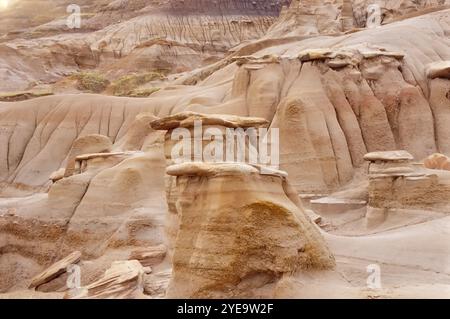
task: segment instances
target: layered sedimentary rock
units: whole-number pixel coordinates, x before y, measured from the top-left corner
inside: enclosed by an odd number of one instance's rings
[[[71,299],[132,299],[143,298],[143,282],[145,273],[150,273],[151,270],[142,266],[139,262],[135,260],[129,261],[119,261],[113,262],[110,268],[106,270],[103,277],[93,283],[70,292],[66,296],[66,298]]]
[[[137,260],[145,267],[149,267],[153,266],[162,262],[166,256],[167,250],[166,245],[157,245],[159,246],[147,247],[143,248],[132,251],[129,258],[131,260]]]
[[[23,23],[14,17],[19,12],[32,12],[28,16],[34,16],[33,8],[48,8],[41,18],[35,18],[41,25],[34,26],[32,20],[16,34],[6,35],[0,46],[0,77],[2,81],[0,91],[22,91],[43,83],[54,83],[63,77],[79,71],[95,69],[113,79],[126,74],[163,70],[170,73],[185,72],[217,60],[224,56],[227,50],[243,41],[253,40],[261,37],[277,17],[282,5],[290,1],[222,1],[215,3],[200,0],[176,2],[170,1],[97,1],[93,3],[89,1],[78,2],[81,20],[79,28],[69,28],[67,23],[76,11],[65,11],[72,2],[63,0],[53,1],[40,0],[38,5],[33,1],[18,1],[5,11],[0,11],[0,17],[5,23],[5,32]]]
[[[223,114],[204,114],[193,112],[181,112],[170,116],[161,118],[150,123],[152,129],[165,131],[164,146],[164,151],[168,167],[175,163],[195,161],[218,162],[244,160],[249,160],[249,147],[250,141],[244,130],[253,129],[257,143],[259,128],[268,126],[268,121],[262,118],[243,117]],[[166,175],[166,194],[169,211],[167,230],[173,246],[173,242],[177,236],[180,220],[180,216],[176,209],[176,205],[179,195],[179,191],[176,185],[176,177]],[[239,132],[245,133],[241,135],[243,140],[239,136]]]
[[[420,0],[416,1],[406,0],[393,0],[389,1],[379,0],[372,1],[360,0],[353,0],[353,9],[355,21],[355,24],[360,27],[364,27],[375,13],[379,12],[381,15],[380,23],[385,24],[392,23],[396,21],[444,9],[450,7],[450,4],[445,0]],[[376,6],[375,9],[370,9]]]
[[[426,10],[431,11],[446,8],[442,0],[421,1],[415,2],[408,0],[384,1],[348,0],[318,1],[267,1],[222,1],[216,2],[196,0],[190,1],[95,1],[78,1],[82,20],[79,28],[71,29],[66,25],[71,18],[66,10],[71,1],[64,0],[52,1],[42,0],[38,2],[26,1],[13,1],[9,9],[0,12],[0,16],[5,23],[4,33],[0,49],[2,56],[0,77],[3,81],[0,87],[1,91],[22,91],[48,84],[52,84],[71,74],[81,71],[94,69],[112,80],[127,74],[162,70],[169,73],[186,72],[219,60],[225,56],[227,51],[240,44],[268,35],[270,39],[288,36],[302,36],[322,34],[338,34],[356,27],[364,28],[371,13],[368,9],[368,5],[379,5],[381,23],[390,23],[406,14],[414,15]],[[17,18],[17,12],[29,12],[33,19],[24,27],[24,22]],[[33,14],[36,7],[45,8],[46,13],[37,17]],[[56,86],[55,91],[65,90],[64,86]]]
[[[47,269],[42,273],[33,278],[28,288],[36,288],[43,284],[48,282],[57,277],[63,273],[66,272],[68,267],[79,262],[81,258],[81,254],[78,250],[63,259],[54,264]]]
[[[106,256],[112,250],[123,258],[128,258],[129,252],[127,247],[131,246],[135,249],[164,244],[164,216],[166,209],[164,191],[164,172],[165,164],[162,145],[158,144],[158,134],[149,138],[149,144],[144,147],[145,151],[140,151],[148,133],[149,127],[139,127],[143,116],[138,116],[135,127],[122,137],[114,147],[107,136],[89,134],[77,139],[67,154],[67,160],[58,176],[53,177],[54,182],[50,187],[48,193],[30,197],[28,201],[14,200],[5,207],[14,206],[14,214],[0,217],[0,226],[2,234],[2,250],[5,254],[1,264],[7,269],[13,266],[18,257],[37,261],[37,266],[26,262],[27,274],[33,276],[44,267],[72,252],[77,246],[86,261]],[[5,273],[2,289],[6,289],[18,283]],[[79,154],[87,151],[106,151],[115,148],[117,152]],[[95,273],[104,267],[103,262],[89,272]],[[128,150],[118,152],[122,148]],[[136,138],[141,139],[138,144]]]
[[[378,26],[417,15],[449,8],[449,4],[446,5],[444,0],[423,0],[419,1],[401,0],[384,1],[382,0],[371,1],[363,0],[333,0],[329,1],[319,0],[293,0],[290,5],[281,12],[280,17],[269,29],[269,35],[275,37],[283,35],[298,36],[324,34],[337,34],[348,31],[352,31],[355,28],[365,28],[371,25]]]
[[[68,156],[67,164],[65,170],[65,177],[69,177],[72,176],[75,170],[76,162],[76,157],[80,155],[91,153],[105,153],[112,150],[112,145],[111,141],[108,137],[100,135],[88,135],[79,138],[74,142]]]
[[[331,1],[327,2],[320,0],[294,0],[288,8],[281,12],[280,18],[269,30],[269,34],[274,37],[283,35],[287,35],[291,36],[296,35],[312,35],[324,33],[337,33],[342,31],[342,24],[336,17],[340,16],[341,12],[338,1]]]
[[[285,191],[286,183],[285,178],[277,174],[269,175],[261,175],[258,169],[247,164],[229,163],[218,164],[204,163],[185,163],[168,167],[167,174],[176,176],[180,194],[177,205],[181,220],[173,258],[173,278],[168,291],[168,297],[242,297],[273,296],[274,287],[283,274],[291,274],[301,270],[333,268],[334,261],[320,234],[301,208],[296,205],[290,200]]]
[[[204,113],[219,113],[263,117],[281,130],[281,167],[289,173],[293,184],[298,190],[305,193],[331,191],[352,179],[353,169],[363,163],[362,157],[369,151],[406,149],[417,158],[423,158],[437,151],[447,153],[446,91],[448,79],[442,78],[428,79],[425,70],[430,63],[448,60],[448,38],[439,36],[445,33],[448,27],[446,11],[388,25],[377,31],[369,30],[335,38],[318,37],[301,41],[294,39],[279,46],[276,41],[260,43],[250,59],[227,60],[195,86],[177,86],[169,87],[144,100],[85,96],[47,97],[40,100],[8,104],[2,107],[2,146],[10,152],[4,152],[0,176],[9,183],[28,184],[35,179],[37,185],[47,181],[48,176],[59,168],[53,163],[38,163],[46,151],[55,148],[56,139],[67,150],[76,137],[88,133],[100,133],[114,140],[121,137],[131,128],[137,114],[145,112],[162,117],[188,110]],[[54,151],[55,162],[64,160],[66,152]],[[411,37],[410,25],[419,25],[422,31]],[[50,128],[57,128],[53,135],[48,134]],[[42,174],[36,172],[36,166],[41,167]],[[85,108],[93,102],[96,108]],[[302,149],[298,157],[294,149]],[[277,59],[262,59],[269,55]],[[436,18],[442,23],[432,23]],[[417,46],[416,42],[428,44]],[[61,138],[63,129],[67,133]]]
[[[368,208],[366,217],[368,226],[377,225],[385,220],[388,214],[395,214],[395,210],[408,209],[426,209],[446,212],[450,204],[449,196],[450,192],[450,174],[445,171],[440,171],[425,169],[419,166],[414,166],[411,162],[413,158],[412,155],[404,151],[398,151],[396,152],[379,152],[367,154],[364,159],[371,162],[369,169],[369,189],[368,187],[369,199]]]

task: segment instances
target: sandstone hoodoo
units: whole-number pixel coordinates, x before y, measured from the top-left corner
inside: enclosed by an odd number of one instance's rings
[[[445,171],[435,171],[417,166],[413,166],[411,162],[414,159],[412,155],[404,151],[392,151],[390,152],[376,152],[367,154],[364,158],[372,163],[369,167],[369,198],[368,209],[366,217],[368,226],[382,222],[387,218],[387,214],[395,214],[395,210],[414,209],[428,209],[441,210],[446,212],[450,205],[450,174]],[[429,167],[431,162],[427,160]]]
[[[266,152],[265,156],[273,155],[272,159],[278,163],[277,149],[272,153],[269,146],[278,147],[279,142],[277,132],[272,133],[267,129],[269,122],[262,118],[242,117],[223,114],[205,114],[190,112],[184,112],[154,121],[149,124],[154,130],[166,130],[165,142],[166,157],[170,163],[178,163],[188,161],[203,161],[212,162],[239,161],[243,162],[252,160],[252,164],[260,164],[261,156],[259,147],[264,146]],[[270,167],[271,161],[267,160],[263,163]],[[277,145],[266,145],[272,142]],[[250,158],[253,154],[254,158]]]
[[[291,201],[286,193],[286,183],[283,173],[275,172],[271,175],[261,174],[258,168],[240,163],[184,163],[168,167],[167,174],[177,177],[179,192],[177,207],[180,218],[180,229],[176,240],[173,261],[173,278],[169,288],[169,297],[256,297],[260,296],[273,297],[276,284],[283,276],[306,270],[328,269],[334,267],[334,260],[323,238],[301,208]]]
[[[450,72],[450,2],[442,0],[255,0],[116,0],[12,0],[0,7],[0,246],[0,298],[450,298]]]
[[[193,112],[183,112],[156,120],[150,123],[152,129],[165,131],[164,147],[167,166],[177,163],[188,163],[195,161],[214,163],[227,162],[251,162],[255,165],[260,165],[259,142],[263,142],[263,146],[267,154],[269,142],[262,138],[269,133],[266,128],[270,122],[262,118],[243,117],[224,114],[205,114]],[[172,247],[177,236],[180,223],[180,214],[177,210],[177,201],[180,195],[175,176],[168,173],[166,177],[166,194],[169,211],[167,229]],[[271,164],[269,159],[265,159],[265,164]],[[279,159],[276,155],[274,163],[278,163]],[[269,166],[265,165],[265,170],[270,170]],[[273,154],[277,155],[277,148]]]

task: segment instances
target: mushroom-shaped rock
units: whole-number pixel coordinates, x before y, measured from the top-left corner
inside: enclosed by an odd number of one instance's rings
[[[321,234],[305,213],[303,209],[292,201],[286,191],[286,179],[280,174],[262,175],[257,167],[242,163],[193,163],[176,164],[168,169],[168,173],[177,176],[179,196],[176,206],[181,219],[173,256],[173,275],[168,292],[168,298],[237,297],[261,297],[258,289],[264,286],[269,294],[273,286],[284,274],[291,274],[299,270],[307,271],[311,269],[328,269],[334,267],[334,260]]]
[[[90,134],[79,138],[75,140],[69,153],[68,160],[66,167],[65,173],[65,177],[69,177],[74,174],[75,170],[76,157],[83,154],[94,153],[99,153],[110,152],[112,149],[112,143],[110,139],[106,136],[101,135],[97,134]]]

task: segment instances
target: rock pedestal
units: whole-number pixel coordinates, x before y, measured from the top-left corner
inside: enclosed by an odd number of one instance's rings
[[[176,160],[171,157],[173,149],[179,141],[171,136],[178,128],[186,129],[185,144],[193,149],[200,144],[204,149],[213,142],[202,136],[210,128],[217,131],[216,139],[222,139],[226,145],[227,129],[257,129],[269,125],[265,119],[240,117],[225,115],[209,115],[187,112],[154,121],[151,125],[153,129],[167,130],[165,147],[166,151],[168,182],[167,186],[169,207],[178,224],[170,228],[174,244],[173,257],[173,274],[167,296],[173,298],[270,297],[279,279],[285,274],[292,274],[298,270],[330,268],[334,266],[334,260],[317,228],[305,214],[297,195],[287,181],[287,173],[249,161],[251,143],[247,137],[242,149],[246,153],[241,162],[226,157],[227,150],[224,145],[224,162],[201,154],[200,159],[192,155]],[[195,137],[195,123],[202,120],[202,135]]]
[[[192,112],[184,112],[156,120],[150,123],[151,128],[155,130],[166,130],[164,146],[167,166],[173,165],[177,159],[180,162],[203,161],[212,161],[203,157],[203,152],[210,144],[214,142],[213,138],[209,139],[203,137],[209,131],[218,133],[224,142],[223,155],[225,160],[226,148],[226,135],[227,129],[244,129],[255,128],[257,133],[257,128],[269,126],[265,119],[259,118],[241,117],[229,115],[217,114],[203,114]],[[166,195],[169,209],[168,224],[168,234],[172,243],[175,239],[179,226],[179,221],[176,203],[179,196],[175,176],[166,175]],[[172,152],[178,143],[183,143],[184,146],[190,147],[191,152],[189,157],[184,148],[177,153],[178,159],[172,158]],[[196,158],[194,151],[200,144],[201,148],[200,158]],[[195,125],[201,122],[200,135],[196,136]],[[245,146],[245,154],[248,154],[248,139]],[[181,137],[178,132],[186,133]],[[237,151],[237,142],[234,151]]]
[[[176,298],[271,297],[272,290],[280,278],[285,274],[292,274],[299,270],[332,268],[334,264],[334,260],[319,232],[298,206],[289,198],[285,172],[274,172],[270,174],[262,174],[259,168],[241,163],[186,163],[170,166],[167,171],[169,175],[176,176],[179,196],[176,206],[180,217],[180,227],[175,245],[173,264],[173,276],[167,296]]]
[[[449,194],[450,189],[449,180],[450,175],[446,172],[439,173],[435,171],[419,167],[412,164],[413,156],[405,151],[389,151],[387,152],[376,152],[367,154],[364,158],[370,162],[369,171],[369,200],[366,218],[368,228],[376,226],[385,221],[388,215],[398,209],[427,209],[432,208],[436,210],[444,210],[449,203]]]

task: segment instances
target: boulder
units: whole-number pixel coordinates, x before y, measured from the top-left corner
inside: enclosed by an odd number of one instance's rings
[[[36,288],[43,284],[44,284],[56,278],[62,274],[67,271],[67,266],[78,263],[81,259],[81,253],[78,251],[76,251],[59,261],[52,265],[43,272],[34,277],[31,282],[29,286],[30,289]]]
[[[424,160],[424,167],[429,169],[433,169],[444,170],[450,171],[450,159],[446,156],[442,154],[436,153],[435,153]]]
[[[67,299],[120,299],[143,298],[143,278],[145,273],[151,272],[150,268],[145,268],[136,260],[131,260],[127,261],[114,261],[111,266],[100,279],[80,289],[72,295],[73,291],[65,295]]]

